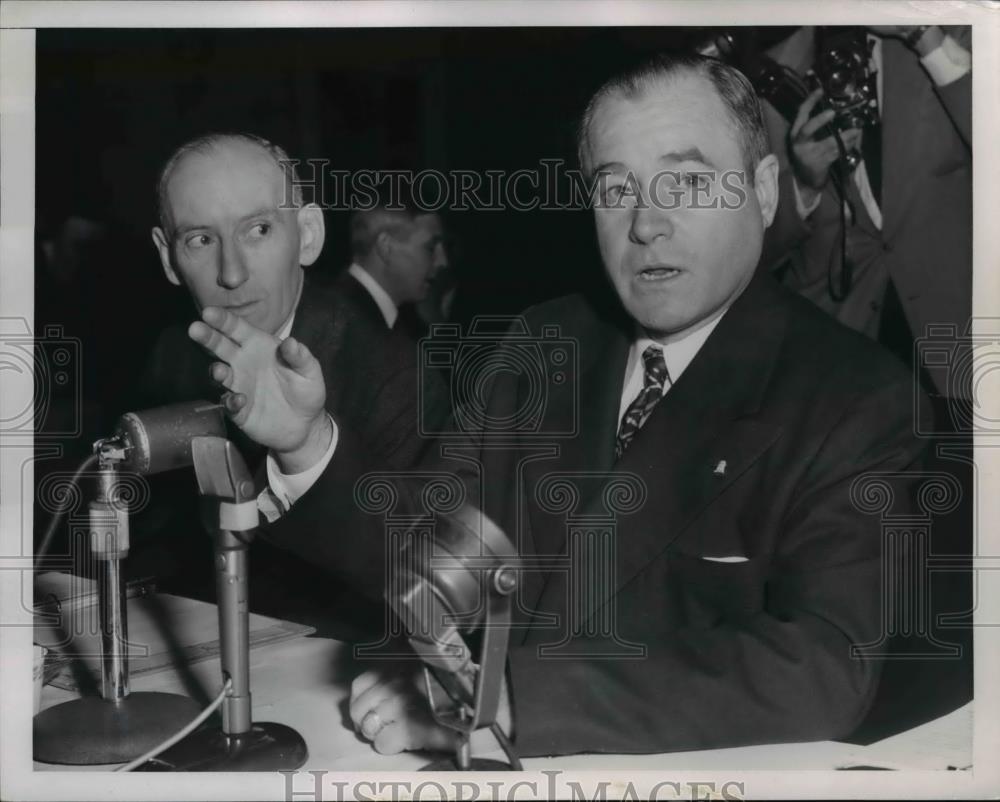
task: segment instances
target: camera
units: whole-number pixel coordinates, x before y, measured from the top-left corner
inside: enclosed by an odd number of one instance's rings
[[[457,324],[433,324],[429,336],[420,341],[420,432],[424,436],[472,433],[478,438],[571,437],[578,433],[579,403],[577,381],[578,356],[575,341],[561,337],[558,325],[543,325],[539,335],[532,335],[524,317],[481,317],[474,318],[465,337]],[[444,428],[430,425],[422,411],[429,408],[425,402],[426,375],[428,371],[440,371],[450,388],[454,422]],[[568,403],[561,399],[559,410],[568,409],[570,413],[557,418],[547,415],[550,398],[556,393],[569,396]],[[491,390],[497,382],[511,383],[513,392],[491,395]]]
[[[852,27],[823,27],[817,31],[817,53],[811,79],[814,87],[822,87],[825,107],[835,111],[834,125],[841,131],[876,124],[878,120],[878,109],[876,75],[870,68],[872,48],[864,28]]]
[[[823,89],[823,97],[813,111],[814,115],[828,109],[834,109],[835,119],[816,134],[816,138],[825,138],[837,132],[874,124],[878,121],[877,76],[870,68],[872,46],[863,27],[830,26],[817,28],[814,67],[803,77],[764,54],[766,49],[789,35],[789,29],[780,29],[766,37],[754,29],[710,29],[695,39],[692,48],[695,52],[723,60],[741,70],[749,79],[759,97],[768,101],[790,124],[795,120],[799,107],[812,90]],[[848,167],[853,169],[862,157],[855,152],[846,152],[843,157]]]
[[[914,343],[916,365],[924,369],[938,388],[946,388],[947,414],[951,419],[947,422],[933,416],[933,409],[921,414],[921,405],[928,402],[927,396],[917,390],[914,401],[914,418],[917,436],[936,437],[947,434],[965,436],[973,433],[983,436],[1000,435],[1000,411],[996,399],[1000,397],[996,390],[1000,383],[1000,318],[973,318],[961,336],[955,324],[933,324],[928,326],[925,336],[917,338]],[[993,404],[992,411],[983,407],[987,404]]]
[[[4,374],[4,408],[0,416],[0,436],[16,435],[35,436],[42,438],[72,438],[82,434],[82,389],[80,357],[82,352],[80,339],[65,336],[62,326],[50,325],[45,327],[41,336],[33,336],[25,318],[0,318],[0,369]]]

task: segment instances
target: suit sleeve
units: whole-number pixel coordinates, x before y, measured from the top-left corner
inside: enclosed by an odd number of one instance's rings
[[[763,609],[740,618],[729,617],[709,627],[679,629],[649,645],[646,660],[540,660],[533,647],[517,647],[510,654],[510,676],[517,748],[522,755],[592,752],[633,753],[715,748],[760,743],[835,739],[847,735],[860,723],[872,700],[880,671],[879,662],[852,658],[851,645],[877,642],[881,633],[880,579],[882,566],[879,516],[859,512],[851,501],[851,483],[865,472],[902,472],[918,461],[922,450],[913,437],[908,416],[910,385],[885,389],[856,402],[832,428],[785,510],[776,553],[772,555]],[[912,488],[904,476],[895,485],[897,504],[906,505]],[[887,418],[886,409],[901,412]]]
[[[772,153],[777,157],[779,166],[778,204],[773,222],[765,232],[761,263],[772,271],[780,268],[803,241],[813,235],[814,228],[809,221],[802,218],[796,206],[793,173],[788,154],[787,137],[790,125],[768,101],[762,99],[761,106]]]
[[[421,501],[429,477],[447,475],[465,487],[467,501],[478,504],[477,485],[453,462],[436,458],[434,451],[437,438],[418,434],[414,403],[401,404],[393,417],[382,416],[387,424],[379,442],[373,446],[373,437],[359,432],[340,419],[337,449],[322,474],[285,514],[261,530],[264,537],[278,547],[291,552],[350,584],[356,591],[374,601],[382,601],[390,568],[385,514],[366,512],[374,498],[364,498],[365,493],[388,493],[391,497],[388,511],[411,516],[425,511]],[[445,385],[434,376],[425,389],[419,413],[424,415],[424,433],[448,426],[443,417],[448,406]],[[401,389],[393,379],[377,395],[398,399]],[[377,490],[365,491],[361,479],[384,477]],[[468,445],[479,448],[473,438]]]
[[[953,125],[967,147],[972,148],[972,74],[971,70],[962,77],[943,86],[935,85],[935,90]],[[945,34],[971,55],[972,47],[971,26],[950,26],[945,29]]]
[[[959,79],[944,86],[936,86],[935,91],[957,132],[967,147],[971,148],[972,140],[972,100],[971,96],[972,76],[971,71]]]

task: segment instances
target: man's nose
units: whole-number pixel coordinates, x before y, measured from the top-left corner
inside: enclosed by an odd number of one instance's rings
[[[657,237],[672,238],[674,231],[673,212],[663,204],[644,196],[631,211],[632,218],[629,235],[633,242],[641,244],[651,244]]]
[[[443,244],[439,243],[435,249],[435,256],[433,268],[433,273],[436,274],[449,267],[449,260],[447,250]]]
[[[236,289],[246,281],[249,275],[241,251],[236,245],[225,243],[220,250],[220,261],[217,280],[219,285],[228,289]]]

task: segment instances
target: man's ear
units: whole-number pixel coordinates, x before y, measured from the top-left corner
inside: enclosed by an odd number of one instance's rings
[[[767,154],[757,165],[754,178],[754,187],[765,228],[770,226],[774,218],[778,204],[779,192],[779,165],[777,157],[773,154]]]
[[[299,248],[299,263],[303,266],[308,266],[314,263],[321,253],[325,240],[325,226],[323,212],[317,204],[311,203],[299,208],[297,214],[297,223],[299,230],[300,243]]]
[[[392,255],[395,245],[395,241],[391,233],[387,229],[382,229],[376,235],[372,249],[379,258],[383,264],[390,264]]]
[[[182,282],[173,267],[171,259],[171,250],[165,233],[159,226],[152,229],[152,238],[159,255],[161,263],[167,278],[171,283],[177,286],[181,286]]]

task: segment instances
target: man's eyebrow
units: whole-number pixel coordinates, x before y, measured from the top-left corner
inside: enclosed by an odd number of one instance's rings
[[[277,209],[273,207],[260,207],[239,218],[238,222],[242,223],[257,217],[273,217],[277,216]]]
[[[691,147],[681,151],[671,151],[660,156],[660,161],[683,162],[694,161],[702,163],[709,167],[715,167],[712,161],[702,154],[699,148],[695,147]]]
[[[592,168],[594,174],[601,172],[626,172],[625,164],[618,162],[606,162]]]

